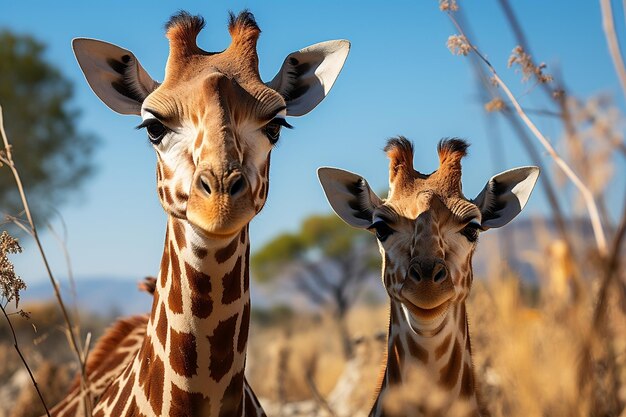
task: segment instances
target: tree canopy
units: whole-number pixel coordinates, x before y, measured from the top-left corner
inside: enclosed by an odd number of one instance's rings
[[[251,257],[251,265],[254,278],[261,283],[268,283],[283,279],[308,298],[313,304],[331,308],[339,321],[345,356],[350,357],[352,353],[351,343],[344,321],[346,313],[357,299],[366,280],[372,277],[372,272],[380,269],[380,258],[374,238],[367,233],[348,226],[334,214],[328,215],[317,215],[306,218],[297,232],[281,234],[266,244]]]
[[[79,131],[76,127],[80,112],[71,105],[73,94],[72,84],[52,65],[45,60],[45,45],[28,35],[17,35],[7,31],[0,31],[0,105],[3,111],[5,130],[11,143],[14,162],[19,171],[31,205],[40,221],[66,199],[68,192],[75,190],[93,171],[91,155],[97,139],[93,135]],[[0,168],[0,213],[17,215],[22,208],[11,172],[5,168]]]

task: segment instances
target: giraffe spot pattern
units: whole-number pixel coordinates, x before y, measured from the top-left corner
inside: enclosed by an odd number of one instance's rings
[[[222,417],[238,416],[242,414],[243,410],[243,383],[244,379],[243,370],[234,375],[226,389],[223,396],[220,409],[219,416]]]
[[[145,415],[138,410],[137,404],[135,399],[133,398],[125,417],[146,417]]]
[[[226,273],[222,279],[223,294],[222,295],[222,304],[229,304],[237,300],[241,297],[242,290],[241,275],[241,265],[242,259],[238,258],[232,270]]]
[[[189,195],[186,193],[182,191],[177,189],[175,193],[176,198],[179,200],[179,203],[184,203],[188,201]]]
[[[245,257],[243,283],[243,289],[244,293],[248,291],[249,290],[250,270],[250,248],[249,244],[246,248]]]
[[[243,310],[241,324],[238,336],[237,345],[237,350],[239,353],[243,353],[246,347],[249,329],[250,315],[250,302],[248,301],[245,305]]]
[[[110,386],[107,393],[109,397],[107,402],[105,403],[110,407],[117,396],[119,389],[119,381],[117,381],[110,385]],[[73,413],[68,412],[68,415],[72,415]]]
[[[443,341],[435,350],[435,356],[436,360],[440,359],[447,351],[451,340],[452,334],[448,334]]]
[[[475,392],[474,383],[474,377],[473,372],[470,366],[466,362],[464,365],[462,379],[461,384],[460,395],[466,398],[471,396]]]
[[[214,331],[212,336],[208,336],[211,353],[211,362],[209,366],[210,374],[213,379],[218,382],[229,372],[234,360],[234,339],[236,331],[236,325],[239,314],[236,314],[231,317],[223,321],[219,322]]]
[[[424,363],[428,363],[429,353],[426,349],[421,346],[410,336],[407,340],[407,345],[409,352],[412,357],[417,358],[420,362]]]
[[[208,254],[208,250],[192,243],[191,246],[192,252],[197,258],[201,260],[205,258]]]
[[[395,349],[396,344],[394,343],[392,346],[392,351],[390,352],[390,356],[393,360],[388,361],[387,370],[387,378],[388,376],[387,382],[391,384],[397,384],[401,383],[401,376],[399,359],[397,353]]]
[[[170,259],[172,275],[172,280],[169,292],[168,300],[168,304],[169,308],[172,312],[180,314],[183,312],[182,303],[182,296],[180,279],[181,277],[181,273],[178,256],[175,251],[172,242],[170,242]]]
[[[197,373],[197,362],[196,339],[194,335],[190,333],[178,332],[174,329],[170,329],[170,357],[169,355],[170,364],[173,370],[180,375],[187,377],[191,377]]]
[[[456,385],[461,367],[462,354],[460,345],[458,341],[455,341],[450,357],[448,361],[444,367],[440,371],[440,378],[439,383],[446,388],[451,389]]]
[[[238,246],[238,239],[234,238],[227,246],[216,251],[215,256],[215,260],[220,264],[225,262],[232,257],[236,250]]]
[[[191,309],[194,316],[201,318],[208,318],[213,309],[213,302],[211,298],[211,278],[207,275],[197,270],[185,262],[185,271],[192,294],[191,295]]]
[[[121,415],[123,411],[125,405],[125,401],[121,401],[118,399],[127,399],[130,395],[133,385],[128,381],[124,385],[120,393],[117,398],[118,400],[114,405],[111,412],[112,415]],[[100,415],[104,416],[104,413],[102,409],[100,409],[101,414]],[[105,395],[109,395],[108,391]]]
[[[150,370],[150,375],[144,387],[144,391],[147,398],[155,415],[160,415],[162,410],[164,377],[164,363],[157,355],[153,360],[152,368]]]
[[[200,393],[193,393],[184,391],[172,382],[170,391],[171,397],[169,416],[172,417],[187,417],[207,414],[210,409],[210,399],[205,397]]]
[[[167,277],[167,272],[169,269],[170,261],[169,256],[169,252],[166,245],[166,250],[165,250],[161,260],[159,275],[160,273],[160,284],[161,288],[165,288]]]
[[[156,331],[157,337],[161,345],[161,346],[165,347],[168,326],[168,322],[165,307],[162,303],[161,305],[158,322],[157,323]]]
[[[174,234],[177,245],[179,249],[180,250],[181,250],[185,248],[187,244],[185,234],[184,226],[182,222],[180,221],[174,221],[173,224]]]

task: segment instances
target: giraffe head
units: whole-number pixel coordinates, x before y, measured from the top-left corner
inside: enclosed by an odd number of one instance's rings
[[[328,93],[340,71],[349,51],[349,41],[329,41],[314,45],[287,56],[279,72],[272,81],[264,84],[259,75],[256,47],[260,31],[251,13],[244,11],[236,17],[231,13],[228,27],[232,41],[224,51],[216,53],[206,52],[197,46],[195,39],[204,26],[203,18],[182,12],[172,17],[165,27],[170,49],[162,84],[153,80],[130,51],[105,42],[89,39],[74,39],[73,46],[79,64],[91,88],[106,105],[118,113],[138,115],[143,119],[138,128],[145,128],[157,155],[157,187],[161,204],[169,215],[186,220],[210,237],[231,236],[247,224],[262,208],[267,198],[270,154],[279,137],[281,127],[290,127],[284,117],[304,115],[313,109]]]
[[[465,156],[468,144],[460,139],[441,140],[438,147],[440,167],[432,174],[423,174],[413,169],[413,145],[403,137],[389,140],[385,150],[390,160],[389,193],[387,200],[381,200],[370,188],[366,180],[359,175],[333,168],[320,168],[318,175],[331,206],[348,225],[369,230],[376,235],[383,258],[383,281],[390,297],[401,303],[409,322],[415,328],[438,321],[455,305],[463,302],[469,293],[472,281],[471,261],[480,232],[505,225],[521,212],[527,201],[538,177],[539,171],[537,167],[524,167],[506,171],[491,178],[478,196],[473,201],[463,196],[461,184],[461,159]]]

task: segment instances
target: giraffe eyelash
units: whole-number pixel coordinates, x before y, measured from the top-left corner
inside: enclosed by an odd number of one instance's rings
[[[135,128],[138,129],[146,128],[149,140],[152,144],[157,145],[161,143],[166,134],[172,131],[162,123],[156,118],[149,118],[145,120]]]

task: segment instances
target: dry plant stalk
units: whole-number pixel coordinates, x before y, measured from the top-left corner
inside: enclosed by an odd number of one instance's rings
[[[626,69],[624,65],[624,61],[620,51],[620,48],[614,25],[614,19],[610,0],[600,0],[600,4],[602,13],[602,23],[606,38],[610,54],[624,94],[626,97]]]
[[[36,243],[55,294],[56,299],[61,309],[64,320],[66,324],[66,335],[70,343],[70,346],[75,354],[79,365],[81,390],[86,393],[89,391],[88,382],[86,375],[86,364],[87,350],[82,348],[80,340],[75,334],[74,327],[62,298],[58,284],[53,274],[38,234],[36,226],[33,220],[32,216],[19,173],[13,161],[11,147],[4,128],[2,107],[0,105],[0,134],[4,145],[4,149],[0,154],[0,163],[7,165],[11,170],[24,208],[24,212],[27,218],[28,227],[19,222],[15,223],[32,236]],[[90,396],[86,394],[83,397],[83,401],[85,416],[91,416],[91,405]]]
[[[535,136],[557,165],[572,182],[582,195],[588,210],[595,238],[598,251],[603,258],[607,255],[607,243],[600,219],[600,215],[592,193],[579,177],[561,157],[556,151],[550,142],[530,119],[508,87],[499,76],[495,69],[490,62],[469,40],[453,15],[449,12],[447,12],[450,19],[459,32],[460,36],[468,45],[462,46],[454,44],[455,50],[461,50],[464,48],[468,48],[472,51],[485,63],[492,75],[493,81],[503,90],[515,109],[518,115]]]
[[[47,416],[50,416],[48,408],[31,369],[21,351],[13,325],[6,310],[6,306],[13,300],[15,300],[15,307],[19,308],[20,291],[26,288],[26,285],[22,279],[14,273],[14,266],[8,259],[7,254],[12,254],[21,253],[22,249],[16,239],[11,236],[4,230],[0,236],[0,301],[0,308],[11,331],[13,341],[13,345],[28,373],[34,387],[45,410]],[[28,317],[29,314],[20,309],[17,313],[24,317]]]

